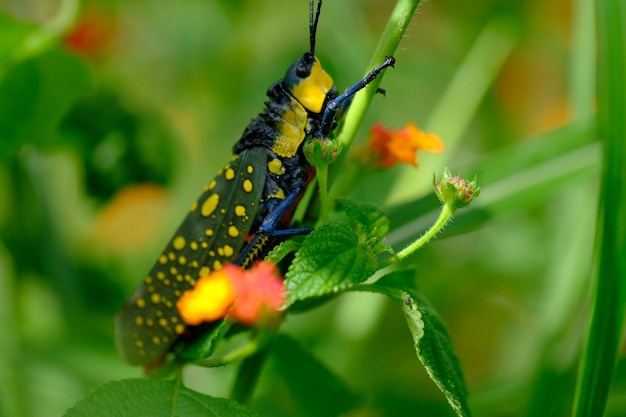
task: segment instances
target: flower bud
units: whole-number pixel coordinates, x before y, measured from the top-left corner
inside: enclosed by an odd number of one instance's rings
[[[469,205],[472,200],[478,196],[480,192],[480,188],[477,186],[476,177],[471,181],[468,181],[462,177],[459,174],[452,176],[447,168],[445,168],[441,179],[437,185],[435,182],[435,178],[433,176],[433,184],[435,188],[435,192],[440,200],[440,201],[454,209],[462,208]]]
[[[332,163],[336,158],[339,152],[339,144],[335,141],[328,138],[323,137],[319,138],[314,138],[306,142],[303,146],[303,151],[308,162],[313,166],[328,165]]]

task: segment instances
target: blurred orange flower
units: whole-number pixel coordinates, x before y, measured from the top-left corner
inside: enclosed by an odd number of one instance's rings
[[[102,52],[110,45],[117,34],[117,25],[116,18],[110,11],[93,6],[81,14],[76,24],[66,36],[64,40],[65,44],[72,50],[84,56],[95,56]]]
[[[249,325],[262,324],[264,319],[278,315],[278,309],[283,305],[284,299],[283,279],[278,273],[276,267],[268,262],[258,262],[250,270],[243,270],[233,264],[225,265],[222,269],[214,271],[198,280],[195,287],[185,292],[180,298],[177,304],[178,311],[184,322],[190,325],[196,325],[221,319],[225,317]]]
[[[282,305],[285,299],[285,292],[282,278],[279,274],[275,264],[263,261],[255,264],[252,268],[244,273],[233,277],[233,281],[237,298],[229,317],[246,324],[251,325],[258,324],[267,318],[277,316]]]
[[[426,133],[417,128],[415,124],[409,122],[404,128],[397,130],[388,129],[379,124],[374,125],[370,131],[370,140],[368,144],[368,150],[372,153],[370,157],[370,162],[377,167],[385,168],[389,168],[398,163],[404,163],[418,167],[417,151],[421,150],[433,153],[439,153],[443,151],[445,147],[441,139],[435,133]]]
[[[235,290],[231,278],[235,275],[244,273],[237,266],[230,264],[220,269],[198,279],[194,287],[182,294],[177,303],[177,307],[182,319],[186,324],[193,325],[198,325],[204,322],[209,322],[224,318],[232,307],[235,300]]]

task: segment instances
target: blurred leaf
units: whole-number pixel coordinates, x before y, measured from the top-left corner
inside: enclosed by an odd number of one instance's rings
[[[223,320],[218,323],[210,323],[194,329],[194,333],[198,335],[194,340],[186,341],[181,350],[177,351],[177,355],[178,355],[187,361],[192,361],[198,359],[204,359],[210,357],[215,350],[218,344],[224,336],[231,328],[232,322]]]
[[[467,393],[460,364],[447,330],[438,314],[413,285],[414,279],[414,270],[404,270],[394,272],[381,278],[375,284],[359,286],[359,290],[376,291],[384,294],[401,304],[408,326],[413,338],[417,355],[431,378],[443,393],[458,416],[467,416],[471,415],[466,399]]]
[[[279,371],[292,396],[292,405],[295,409],[289,410],[292,415],[314,417],[339,416],[354,408],[358,403],[358,397],[346,386],[345,382],[332,372],[307,350],[289,336],[279,335],[273,345],[271,351]]]
[[[121,189],[132,184],[146,183],[166,184],[171,177],[174,161],[176,146],[168,129],[159,115],[137,109],[124,102],[122,94],[111,89],[101,86],[79,98],[62,121],[60,128],[64,141],[74,148],[84,163],[87,191],[90,195],[103,200],[109,200]]]
[[[626,3],[618,0],[596,1],[599,34],[598,75],[598,110],[599,132],[605,143],[604,150],[602,188],[599,202],[597,239],[595,256],[597,267],[593,308],[580,370],[573,416],[580,417],[600,416],[604,414],[617,358],[620,353],[626,304],[626,122],[623,115],[626,104],[626,82],[624,78],[626,71]]]
[[[296,255],[292,264],[285,277],[285,281],[288,291],[287,305],[291,305],[296,301],[339,292],[354,284],[364,281],[376,270],[377,262],[375,254],[367,244],[362,242],[359,235],[348,225],[344,223],[328,223],[309,234]]]
[[[142,379],[127,379],[103,384],[90,391],[85,398],[66,411],[64,417],[135,417],[139,416],[164,417],[170,417],[174,415],[187,417],[196,416],[200,417],[213,416],[227,417],[252,416],[257,414],[237,403],[226,399],[212,397],[195,392],[186,388],[175,381],[157,381]]]
[[[33,30],[34,28],[18,22],[5,15],[0,12],[0,76],[15,57],[15,54],[19,46]]]
[[[89,73],[82,61],[70,54],[59,49],[54,49],[40,55],[23,61],[10,68],[0,81],[0,160],[6,159],[18,151],[25,143],[41,143],[55,139],[57,135],[56,129],[59,121],[79,95],[90,87],[91,81]]]

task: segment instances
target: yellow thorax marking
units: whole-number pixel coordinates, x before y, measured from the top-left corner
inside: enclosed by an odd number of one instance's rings
[[[274,159],[270,161],[269,161],[267,165],[270,172],[277,175],[281,175],[284,174],[285,170],[281,161],[277,158]]]
[[[282,114],[282,119],[274,125],[280,133],[276,139],[272,148],[273,152],[282,157],[290,157],[294,156],[305,137],[304,129],[307,123],[308,118],[308,114],[304,108],[293,98],[290,106],[285,108]]]

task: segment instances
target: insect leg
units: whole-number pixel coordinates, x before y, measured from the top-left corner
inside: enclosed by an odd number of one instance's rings
[[[244,266],[250,262],[252,258],[256,258],[253,252],[266,244],[268,238],[309,234],[312,229],[308,228],[295,228],[276,230],[277,224],[296,202],[303,190],[303,187],[299,187],[289,194],[264,218],[251,239],[242,250],[235,264]]]
[[[388,56],[382,64],[376,67],[371,71],[362,79],[350,87],[342,94],[328,102],[316,137],[327,137],[332,127],[333,121],[337,112],[341,107],[342,103],[349,99],[357,92],[365,87],[375,79],[382,70],[395,64],[395,58]]]

